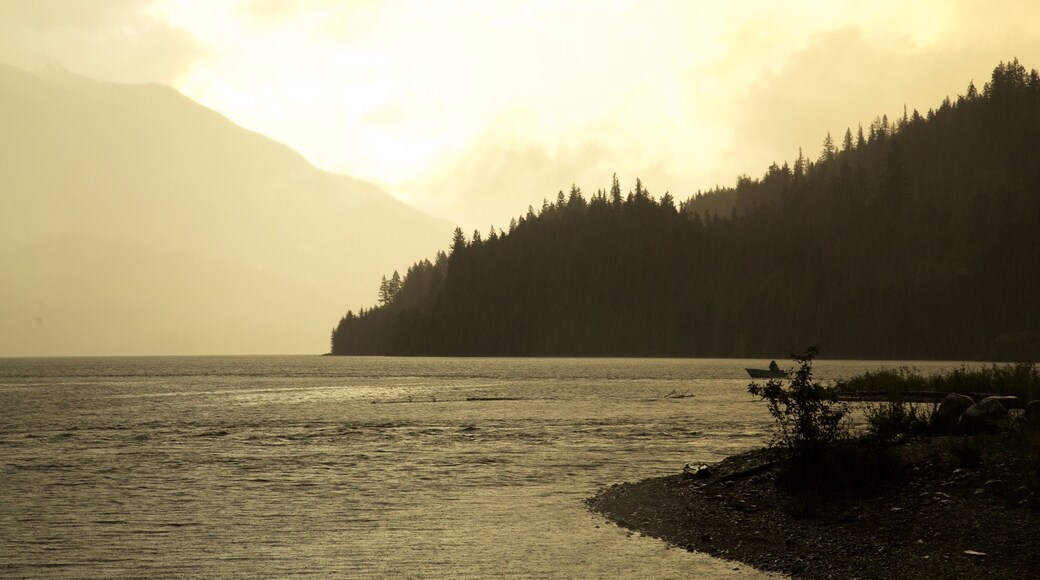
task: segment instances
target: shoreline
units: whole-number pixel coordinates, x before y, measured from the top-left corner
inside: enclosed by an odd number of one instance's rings
[[[587,507],[621,527],[664,540],[673,546],[747,564],[764,571],[785,573],[800,578],[980,578],[1040,578],[1040,499],[1035,486],[1020,486],[1021,457],[1004,449],[987,449],[978,465],[961,465],[950,449],[952,438],[935,436],[910,439],[893,449],[906,463],[906,477],[875,495],[862,497],[792,495],[775,485],[776,467],[761,468],[776,457],[772,450],[760,449],[736,455],[710,466],[711,477],[699,478],[685,473],[614,485],[586,500]]]

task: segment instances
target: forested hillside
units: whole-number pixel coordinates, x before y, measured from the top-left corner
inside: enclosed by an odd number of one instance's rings
[[[394,273],[381,287],[379,306],[345,315],[332,333],[333,354],[724,356],[758,356],[774,358],[815,343],[827,357],[1038,359],[1040,347],[1040,76],[1014,61],[998,65],[988,83],[923,114],[913,110],[893,121],[883,117],[833,138],[828,134],[815,160],[800,154],[794,165],[771,166],[762,178],[739,177],[735,187],[699,194],[677,205],[670,193],[655,197],[639,182],[625,195],[617,182],[587,197],[576,187],[498,230],[466,237],[458,229],[449,252],[413,265],[403,278]]]

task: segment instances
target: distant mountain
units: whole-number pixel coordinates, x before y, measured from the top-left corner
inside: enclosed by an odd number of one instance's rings
[[[363,181],[319,170],[287,146],[240,127],[166,86],[105,84],[58,71],[38,75],[0,65],[0,272],[0,355],[297,353],[326,351],[329,324],[345,303],[371,302],[380,276],[387,268],[431,252],[450,235],[451,225],[419,212]]]
[[[658,201],[639,183],[624,196],[618,183],[587,198],[576,188],[513,222],[505,232],[466,237],[458,229],[449,255],[414,264],[400,284],[386,284],[381,305],[342,317],[333,335],[334,354],[725,356],[778,358],[816,344],[827,357],[906,359],[1040,359],[1040,75],[1014,61],[998,65],[989,83],[922,115],[914,110],[895,120],[879,117],[864,131],[850,129],[844,136],[827,136],[815,160],[801,155],[793,165],[771,166],[762,178],[740,177],[735,187],[709,192],[678,204],[667,194]]]

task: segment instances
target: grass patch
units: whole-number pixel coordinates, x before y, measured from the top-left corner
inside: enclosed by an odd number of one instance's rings
[[[968,395],[972,393],[983,393],[1018,396],[1026,400],[1040,399],[1040,368],[1034,363],[1015,363],[971,368],[966,366],[932,375],[922,375],[918,370],[907,367],[870,371],[836,383],[835,388],[841,393],[852,394],[868,392],[884,393],[894,397],[925,392],[944,394],[953,392]]]

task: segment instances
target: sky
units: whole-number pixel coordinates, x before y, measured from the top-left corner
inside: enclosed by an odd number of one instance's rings
[[[799,146],[814,158],[828,130],[839,141],[847,127],[867,126],[875,116],[938,106],[944,97],[962,95],[971,79],[981,87],[997,62],[1017,57],[1028,68],[1040,68],[1040,5],[1033,0],[734,1],[564,0],[5,0],[0,3],[0,61],[30,69],[55,65],[101,81],[165,83],[244,126],[292,146],[318,167],[368,180],[408,203],[469,228],[499,227],[574,183],[589,192],[608,185],[614,172],[628,188],[639,176],[655,196],[669,191],[680,200],[715,186],[733,184],[737,175],[760,176],[770,163],[795,159]]]

